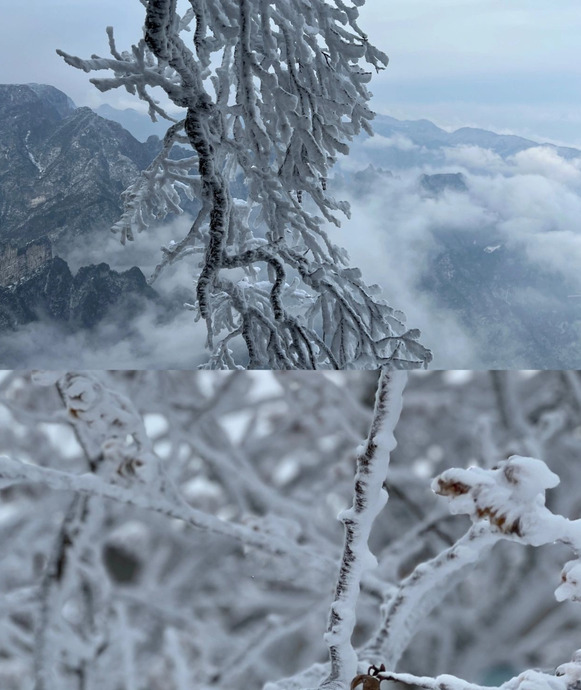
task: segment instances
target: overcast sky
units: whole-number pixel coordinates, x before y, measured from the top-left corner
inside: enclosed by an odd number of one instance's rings
[[[362,10],[361,25],[373,42],[390,55],[390,67],[373,82],[374,110],[404,119],[428,118],[447,128],[471,125],[581,146],[581,13],[578,0],[395,0],[369,0]],[[114,25],[122,49],[139,37],[144,10],[139,0],[0,0],[2,19],[0,23],[0,81],[50,83],[67,92],[78,105],[96,106],[105,101],[116,107],[128,107],[134,104],[129,94],[120,91],[101,94],[88,83],[89,76],[65,65],[55,52],[55,47],[86,58],[93,53],[108,54],[105,26]]]

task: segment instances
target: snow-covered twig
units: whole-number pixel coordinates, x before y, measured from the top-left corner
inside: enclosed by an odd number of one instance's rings
[[[404,579],[394,593],[389,595],[381,610],[382,622],[377,631],[361,652],[361,658],[371,663],[384,663],[388,669],[393,669],[415,634],[420,624],[443,599],[450,590],[466,573],[467,569],[475,567],[478,562],[497,541],[498,537],[492,533],[487,524],[479,524],[474,526],[455,544],[431,560],[416,567],[411,575]]]
[[[376,396],[375,407],[368,439],[358,451],[353,504],[351,508],[341,512],[338,518],[345,525],[345,544],[334,599],[330,609],[328,629],[325,638],[330,654],[331,668],[329,676],[321,687],[328,688],[345,688],[357,669],[357,655],[350,640],[355,626],[355,611],[363,573],[375,567],[377,563],[367,544],[374,521],[387,502],[387,494],[383,487],[390,461],[390,453],[395,447],[396,441],[393,433],[402,409],[402,395],[407,376],[402,372],[383,370],[380,375]]]
[[[558,484],[558,478],[539,460],[514,456],[491,471],[478,468],[448,470],[433,481],[434,492],[450,497],[452,513],[469,513],[475,523],[469,532],[452,547],[428,562],[418,565],[412,574],[401,583],[396,594],[391,596],[382,610],[383,623],[363,652],[363,657],[371,662],[384,663],[388,669],[393,669],[422,621],[444,597],[457,580],[457,575],[476,564],[500,538],[519,541],[536,546],[557,541],[570,544],[576,551],[581,552],[581,521],[571,521],[562,516],[551,513],[544,505],[544,490]],[[564,583],[557,591],[565,598],[574,596],[567,591],[567,569],[563,575]]]
[[[376,675],[379,679],[389,681],[396,681],[404,685],[425,690],[575,690],[579,687],[581,680],[581,650],[577,650],[571,662],[561,664],[555,671],[555,675],[537,670],[527,670],[496,687],[468,682],[448,674],[443,674],[433,678],[404,673],[386,672],[381,672]]]
[[[311,558],[313,566],[328,569],[330,562],[316,553],[278,535],[265,534],[253,529],[211,516],[188,505],[184,500],[172,495],[168,496],[160,491],[139,491],[111,482],[107,482],[92,474],[76,475],[47,468],[43,468],[11,459],[5,456],[0,456],[0,479],[7,485],[23,482],[37,482],[55,490],[70,491],[90,496],[98,496],[159,513],[168,517],[180,520],[197,529],[233,538],[248,546],[279,555],[307,555]]]
[[[395,681],[405,686],[410,686],[415,690],[419,687],[423,690],[566,690],[571,687],[564,678],[560,678],[544,673],[536,671],[529,671],[497,687],[491,686],[485,686],[469,682],[448,674],[443,674],[433,678],[425,676],[416,676],[412,674],[389,672],[380,672],[377,677],[386,681]]]

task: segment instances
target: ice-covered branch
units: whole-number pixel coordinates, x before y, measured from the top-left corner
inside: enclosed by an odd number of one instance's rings
[[[559,479],[541,460],[513,456],[493,469],[487,470],[476,467],[447,470],[434,480],[432,487],[435,492],[449,498],[451,513],[467,513],[475,523],[469,532],[451,548],[428,562],[417,566],[412,574],[402,582],[397,593],[391,597],[382,610],[383,624],[363,652],[363,658],[383,662],[389,669],[393,669],[422,621],[443,598],[457,580],[456,576],[468,567],[474,566],[498,539],[508,539],[535,546],[559,541],[570,545],[578,555],[581,551],[581,520],[570,520],[560,515],[555,515],[545,507],[544,490],[557,486]],[[562,582],[554,594],[558,600],[581,601],[581,561],[573,560],[566,564],[562,573]],[[409,681],[423,688],[478,688],[457,679],[452,683],[442,678]],[[536,687],[527,680],[524,684],[506,684],[505,688]]]
[[[447,674],[438,676],[434,678],[403,673],[385,672],[378,673],[377,678],[388,681],[395,681],[403,685],[428,690],[576,690],[579,686],[581,679],[581,650],[577,650],[574,655],[572,661],[561,665],[556,669],[554,675],[549,673],[536,670],[527,670],[497,687],[475,684]]]
[[[467,469],[454,468],[446,471],[433,481],[432,488],[437,494],[448,497],[450,504],[450,511],[455,514],[468,514],[474,522],[486,519],[495,533],[507,537],[519,538],[525,543],[536,546],[557,541],[565,541],[572,544],[574,548],[581,550],[581,522],[572,522],[560,515],[555,515],[545,507],[545,490],[556,487],[559,482],[558,476],[551,472],[542,460],[512,456],[507,460],[500,462],[497,467],[490,470],[474,467]]]
[[[327,568],[329,564],[315,553],[277,535],[262,533],[253,529],[211,516],[190,506],[182,499],[163,493],[160,487],[150,486],[138,491],[118,483],[108,482],[92,474],[76,475],[20,462],[4,456],[0,456],[0,480],[6,486],[17,483],[28,482],[40,483],[54,490],[67,491],[108,499],[158,513],[179,520],[199,530],[233,538],[245,545],[278,555],[303,555],[313,559],[313,566]]]
[[[110,476],[112,472],[122,476],[140,474],[141,481],[155,474],[157,460],[154,456],[140,417],[128,399],[105,385],[97,376],[88,373],[36,372],[33,376],[34,381],[42,385],[55,385],[65,409],[65,419],[72,426],[77,440],[85,456],[86,468],[96,476]],[[98,601],[103,601],[103,585],[97,586],[80,570],[73,572],[81,559],[85,564],[98,562],[96,537],[102,528],[100,509],[90,502],[90,494],[77,494],[71,501],[49,556],[42,576],[39,600],[39,615],[35,631],[35,690],[49,690],[53,685],[52,676],[63,651],[61,626],[59,612],[65,599],[78,587],[83,595],[84,614],[90,622],[91,629],[95,631],[95,613]]]
[[[415,634],[419,626],[426,617],[444,598],[451,589],[466,573],[467,569],[474,567],[498,539],[486,525],[479,524],[474,526],[454,545],[426,563],[417,566],[411,575],[404,579],[393,594],[391,594],[381,609],[382,623],[372,638],[365,646],[361,653],[361,658],[372,663],[384,663],[388,669],[393,669]]]
[[[370,74],[360,63],[379,69],[388,64],[386,55],[371,45],[357,23],[361,1],[350,7],[341,1],[334,7],[323,0],[274,0],[209,0],[191,3],[191,8],[181,17],[175,0],[143,0],[146,11],[143,39],[129,51],[120,51],[109,28],[110,58],[81,59],[58,51],[69,65],[85,71],[108,70],[113,78],[92,80],[101,91],[122,86],[148,103],[151,115],[169,116],[155,101],[149,90],[160,86],[181,113],[179,122],[170,127],[160,154],[124,194],[125,212],[113,228],[123,242],[169,213],[182,213],[180,194],[198,198],[202,206],[187,235],[167,248],[154,276],[167,264],[184,257],[193,258],[195,302],[191,310],[207,323],[208,368],[373,368],[390,367],[410,369],[428,365],[432,354],[418,342],[419,332],[405,329],[402,316],[379,298],[377,286],[367,286],[358,270],[350,267],[346,252],[334,244],[324,223],[340,224],[336,211],[349,215],[348,203],[337,201],[328,193],[326,181],[338,153],[348,153],[347,143],[363,129],[371,133],[368,84]],[[185,137],[180,138],[194,153],[180,162],[169,158],[169,151],[183,123]],[[181,35],[193,28],[193,48]],[[243,269],[235,280],[230,278],[233,265]]]
[[[490,471],[472,467],[467,470],[457,469],[448,470],[434,480],[433,487],[434,491],[449,498],[451,513],[467,513],[473,520],[487,519],[496,534],[534,546],[557,542],[565,543],[572,548],[577,556],[581,553],[581,519],[571,520],[561,515],[555,514],[545,507],[544,491],[559,484],[559,477],[549,470],[544,462],[538,459],[513,456]],[[565,564],[561,576],[562,581],[555,593],[557,600],[581,601],[581,559],[577,558]]]
[[[448,674],[443,674],[433,678],[424,676],[414,676],[413,674],[384,672],[379,673],[377,677],[383,681],[394,681],[404,686],[413,688],[415,690],[419,688],[423,690],[572,690],[575,685],[571,684],[570,679],[563,677],[556,677],[549,674],[537,671],[528,671],[508,681],[497,687],[491,686],[485,686],[469,682]]]
[[[134,230],[140,233],[169,213],[182,214],[180,191],[190,199],[199,196],[200,184],[199,176],[191,174],[191,170],[197,166],[198,162],[196,155],[178,159],[170,159],[170,154],[175,143],[181,141],[180,133],[185,128],[183,119],[169,128],[165,136],[162,149],[146,169],[122,194],[124,201],[124,211],[120,219],[112,226],[111,231],[121,235],[121,244],[134,240]],[[189,241],[195,238],[190,233],[188,237]],[[196,229],[201,224],[197,222]]]
[[[330,609],[328,629],[325,638],[330,653],[331,669],[329,676],[321,687],[330,688],[346,688],[357,667],[357,655],[351,643],[351,639],[355,625],[355,611],[363,573],[378,565],[369,548],[368,541],[374,521],[387,502],[387,494],[383,488],[389,465],[391,451],[395,448],[396,442],[393,433],[401,412],[403,390],[407,375],[402,372],[383,370],[380,375],[376,397],[374,414],[367,440],[358,451],[353,504],[348,510],[342,511],[338,518],[345,526],[345,544],[334,599]]]

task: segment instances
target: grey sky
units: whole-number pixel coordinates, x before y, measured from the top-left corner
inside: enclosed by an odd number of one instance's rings
[[[372,41],[390,55],[390,67],[372,82],[375,110],[403,118],[428,118],[445,127],[473,125],[581,146],[581,24],[579,0],[372,0],[362,10],[361,25]],[[48,82],[67,92],[77,104],[95,106],[105,101],[118,108],[135,105],[130,95],[121,91],[101,94],[88,83],[89,76],[65,65],[55,53],[55,47],[85,57],[93,53],[108,54],[105,26],[114,25],[122,49],[138,38],[144,10],[138,0],[0,0],[3,15],[0,24],[1,82]]]

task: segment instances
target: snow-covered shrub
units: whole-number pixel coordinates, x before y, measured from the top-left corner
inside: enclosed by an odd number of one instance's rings
[[[467,377],[439,372],[410,374],[401,402],[405,373],[384,370],[374,399],[378,375],[367,372],[318,372],[110,372],[10,372],[0,379],[0,682],[7,690],[179,690],[244,687],[290,690],[331,689],[392,687],[476,690],[488,685],[509,690],[573,690],[581,677],[578,631],[581,620],[579,453],[581,446],[581,379],[577,373],[474,373]]]

